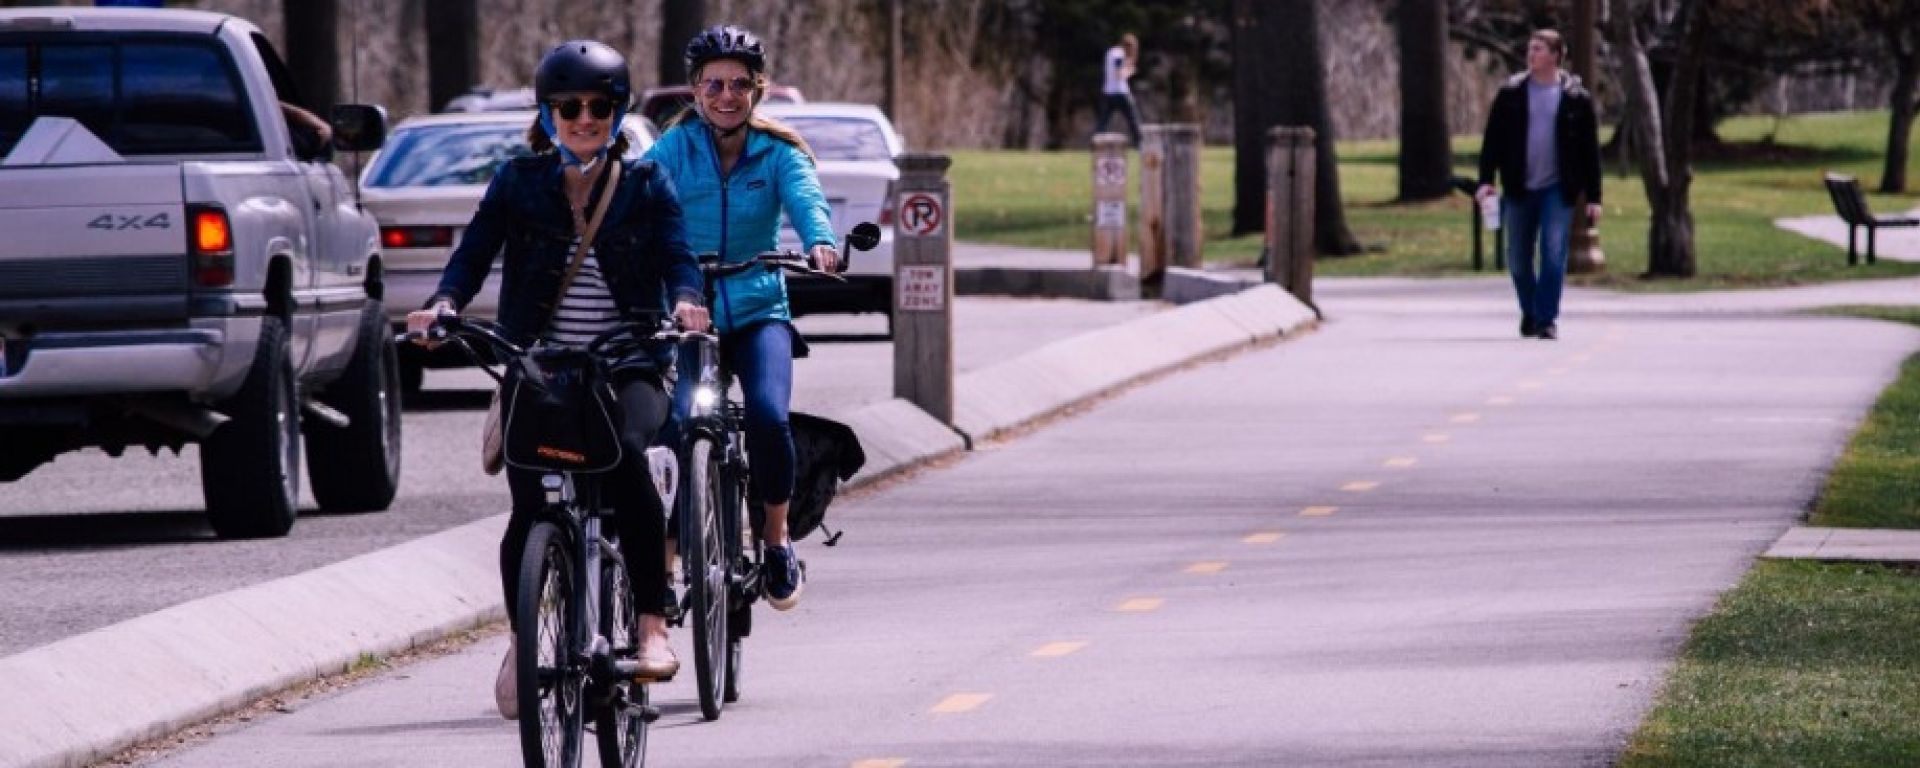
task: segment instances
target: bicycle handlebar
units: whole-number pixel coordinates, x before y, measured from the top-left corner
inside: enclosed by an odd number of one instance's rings
[[[768,270],[782,269],[799,274],[805,274],[844,282],[845,278],[838,274],[819,270],[811,256],[792,251],[775,251],[762,252],[745,261],[728,263],[721,261],[717,253],[704,253],[699,256],[700,268],[703,275],[709,278],[727,277],[745,272],[755,267],[762,267]]]

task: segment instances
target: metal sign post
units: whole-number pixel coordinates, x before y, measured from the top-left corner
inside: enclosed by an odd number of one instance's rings
[[[954,360],[952,338],[953,278],[951,260],[953,236],[950,182],[945,175],[952,162],[946,155],[909,153],[895,159],[902,173],[897,186],[894,249],[894,396],[913,402],[936,419],[949,424],[953,421]]]

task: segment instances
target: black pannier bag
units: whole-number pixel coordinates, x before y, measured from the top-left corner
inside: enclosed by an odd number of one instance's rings
[[[539,347],[513,365],[503,414],[505,463],[517,468],[545,472],[605,472],[617,466],[623,456],[618,431],[618,407],[611,386],[600,373],[597,362],[584,350],[562,347]]]
[[[827,509],[835,495],[840,482],[851,478],[865,463],[864,451],[855,433],[843,423],[794,411],[789,421],[795,444],[796,460],[795,488],[788,511],[789,533],[793,540],[803,540],[823,524]]]

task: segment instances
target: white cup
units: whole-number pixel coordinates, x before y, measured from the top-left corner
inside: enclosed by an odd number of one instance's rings
[[[1501,229],[1501,202],[1497,193],[1479,198],[1479,203],[1484,229],[1491,231]]]

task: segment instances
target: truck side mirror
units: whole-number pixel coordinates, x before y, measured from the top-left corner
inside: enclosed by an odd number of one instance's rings
[[[386,137],[388,125],[385,109],[377,105],[344,104],[332,106],[328,121],[333,131],[333,141],[336,148],[343,151],[356,152],[378,150]]]

